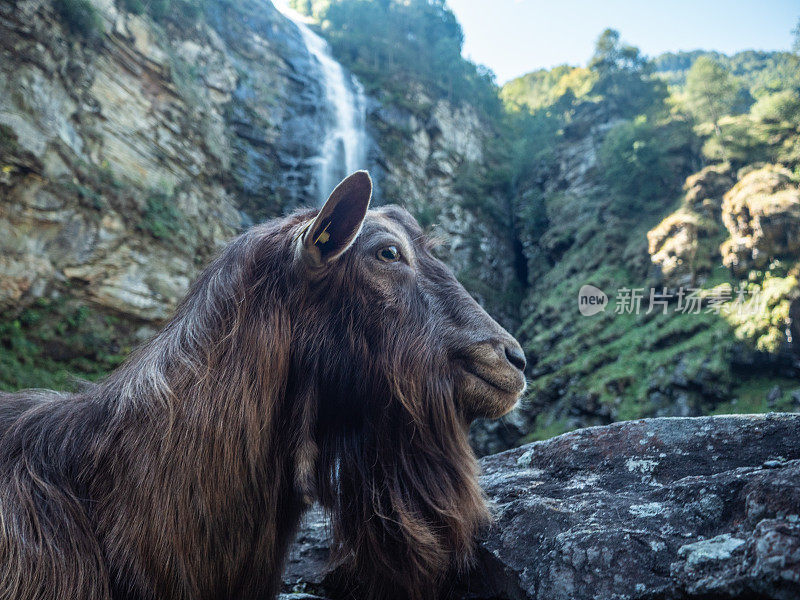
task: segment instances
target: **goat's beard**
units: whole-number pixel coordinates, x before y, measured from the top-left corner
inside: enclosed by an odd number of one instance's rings
[[[360,427],[326,436],[320,447],[320,500],[331,516],[334,541],[332,560],[355,586],[359,597],[422,600],[435,597],[449,571],[466,569],[472,563],[476,533],[489,521],[489,514],[478,480],[477,462],[468,442],[468,430],[454,403],[452,378],[445,375],[412,381],[396,378],[388,384],[390,397],[364,398],[375,409],[363,419]]]

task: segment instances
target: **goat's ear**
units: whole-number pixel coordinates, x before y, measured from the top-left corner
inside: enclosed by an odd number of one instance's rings
[[[307,264],[318,267],[327,264],[343,254],[355,240],[360,230],[367,212],[372,192],[372,181],[366,171],[357,171],[343,180],[334,190],[319,213],[302,234],[301,252]]]

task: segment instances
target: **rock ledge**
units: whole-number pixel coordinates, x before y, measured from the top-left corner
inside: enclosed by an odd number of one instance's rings
[[[455,598],[484,598],[560,600],[603,599],[765,598],[788,599],[800,596],[800,414],[648,419],[580,430],[482,459],[484,488],[495,506],[496,523],[481,542],[479,562],[473,572],[453,584]],[[285,590],[327,592],[324,565],[327,542],[322,514],[312,511],[295,545],[285,578]]]

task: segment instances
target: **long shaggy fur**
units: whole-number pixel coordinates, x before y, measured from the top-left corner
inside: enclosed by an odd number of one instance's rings
[[[39,390],[0,395],[0,598],[7,600],[58,600],[270,598],[278,591],[283,558],[302,512],[312,499],[319,499],[332,516],[336,561],[357,577],[366,597],[423,599],[432,597],[446,571],[469,563],[474,535],[488,517],[476,476],[476,463],[467,442],[467,419],[454,398],[454,373],[438,322],[431,317],[432,290],[397,297],[368,279],[357,252],[347,252],[328,278],[311,282],[297,266],[292,246],[300,228],[315,214],[307,211],[254,228],[234,241],[196,282],[167,327],[106,380],[72,395]],[[427,269],[443,295],[458,305],[467,295],[421,241],[415,240],[420,269]],[[452,315],[471,311],[453,306]]]

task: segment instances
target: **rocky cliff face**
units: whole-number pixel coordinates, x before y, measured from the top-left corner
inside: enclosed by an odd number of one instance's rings
[[[743,173],[736,185],[725,194],[722,206],[722,218],[730,236],[721,249],[724,264],[740,275],[755,269],[766,269],[772,260],[795,256],[800,252],[800,188],[793,180],[792,173],[787,169],[771,165]]]
[[[495,508],[496,522],[481,541],[477,566],[470,573],[451,583],[452,598],[570,600],[613,598],[621,600],[712,598],[744,599],[755,598],[786,600],[800,595],[800,487],[800,455],[794,442],[800,427],[800,415],[774,414],[770,415],[645,420],[581,430],[482,459],[482,483]],[[302,598],[289,592],[309,591],[336,598],[335,575],[326,574],[327,540],[322,513],[312,512],[300,532],[284,576],[286,598]]]
[[[0,186],[0,228],[2,232],[0,308],[18,307],[59,288],[128,318],[157,322],[167,318],[200,266],[249,218],[279,213],[305,199],[312,166],[304,163],[314,155],[319,115],[317,80],[296,30],[266,2],[253,2],[222,6],[204,22],[155,24],[148,19],[120,11],[112,1],[96,2],[104,32],[91,44],[68,32],[48,2],[34,0],[6,3],[0,8],[0,87],[0,116],[3,176]]]
[[[522,283],[515,269],[515,243],[509,200],[495,190],[479,188],[488,166],[485,149],[497,140],[490,128],[469,105],[454,106],[444,100],[433,101],[422,91],[412,90],[404,102],[424,108],[415,112],[402,106],[374,101],[368,116],[372,135],[379,145],[374,171],[378,186],[378,201],[401,204],[411,211],[440,243],[438,252],[474,296],[510,329],[519,324],[518,302]]]
[[[734,185],[735,177],[729,164],[708,166],[687,179],[684,188],[685,193],[680,209],[673,213],[647,233],[648,249],[653,267],[653,278],[672,288],[688,287],[693,286],[708,277],[716,263],[717,253],[714,248],[701,248],[704,241],[718,239],[721,234],[720,220],[722,196]]]

